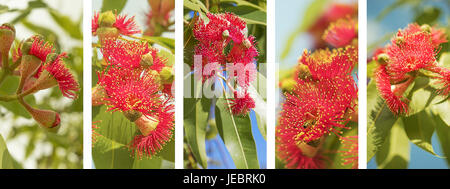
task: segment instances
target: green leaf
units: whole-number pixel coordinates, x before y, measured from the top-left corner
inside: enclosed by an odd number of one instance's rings
[[[105,106],[101,106],[100,112],[94,119],[94,121],[97,121],[97,127],[96,132],[100,134],[97,138],[98,142],[93,145],[92,151],[92,155],[94,162],[96,168],[107,169],[129,169],[133,167],[134,158],[133,158],[131,153],[126,147],[133,138],[134,134],[136,131],[135,125],[128,120],[119,112],[107,112]]]
[[[166,48],[172,52],[173,53],[175,53],[175,39],[163,37],[149,36],[143,36],[142,38],[147,41],[151,43],[155,43],[162,46],[162,47]]]
[[[425,24],[429,24],[431,25],[435,23],[441,15],[441,13],[442,13],[440,9],[436,7],[427,7],[423,9],[422,10],[422,11],[417,14],[414,20],[414,21],[420,25]]]
[[[375,61],[371,61],[367,63],[367,77],[369,78],[373,78],[374,73],[375,69],[379,66],[378,65]]]
[[[410,157],[410,147],[408,138],[404,130],[401,120],[398,120],[395,124],[390,131],[388,136],[381,149],[376,156],[376,161],[379,169],[406,169],[408,165]]]
[[[241,15],[239,16],[244,19],[247,23],[248,24],[257,24],[266,26],[266,16],[267,18],[266,12],[260,11],[255,11],[247,14]]]
[[[4,5],[0,5],[0,14],[4,13],[9,11],[9,8],[8,7]]]
[[[253,108],[258,126],[258,128],[265,140],[266,138],[266,133],[267,129],[266,126],[266,102],[265,95],[259,93],[265,93],[266,91],[266,80],[265,76],[258,72],[256,81],[254,81],[248,90],[255,102],[255,108]]]
[[[0,134],[0,169],[22,169],[22,166],[17,162],[16,162],[10,154],[7,148],[7,146],[2,136]]]
[[[306,31],[311,25],[315,23],[315,22],[319,17],[322,13],[324,8],[328,3],[328,0],[317,0],[313,2],[309,5],[309,6],[304,13],[303,19],[301,23],[296,30],[291,33],[288,38],[286,42],[286,45],[283,50],[281,54],[281,60],[285,59],[288,55],[297,36],[302,33]]]
[[[450,125],[450,113],[448,112],[450,108],[450,101],[447,99],[448,100],[444,101],[441,103],[436,104],[432,106],[431,107],[432,112],[436,115],[440,115],[438,116],[448,125]],[[437,102],[441,101],[445,98],[441,96],[437,96],[434,100]]]
[[[436,156],[438,156],[434,151],[431,142],[432,137],[434,130],[434,122],[433,118],[428,115],[425,111],[422,111],[414,115],[407,117],[402,117],[402,120],[404,124],[405,131],[410,141],[419,147],[428,152]]]
[[[195,98],[184,98],[184,124],[185,136],[194,156],[197,161],[203,168],[207,168],[207,160],[205,144],[206,136],[206,128],[208,121],[211,103],[211,99],[203,98],[199,99]],[[202,81],[195,81],[195,77],[191,76],[191,83],[194,88],[194,82],[197,82],[198,89],[194,92],[199,93],[203,90],[198,90],[202,85]]]
[[[260,169],[257,155],[256,146],[254,139],[252,135],[251,127],[251,123],[249,115],[243,116],[234,116],[231,112],[231,108],[229,104],[225,98],[219,98],[216,104],[215,115],[218,130],[220,135],[232,158],[237,169]]]
[[[200,1],[198,0],[184,0],[184,7],[188,8],[197,12],[202,13],[202,12],[207,13],[209,12],[205,5]]]
[[[31,8],[44,8],[48,6],[43,2],[40,0],[34,0],[36,1],[31,1],[28,3],[28,7]]]
[[[439,65],[441,66],[448,67],[446,68],[450,67],[450,52],[445,52],[444,54],[443,52],[439,60]]]
[[[127,0],[103,0],[102,9],[101,7],[101,12],[112,11],[117,10],[117,13],[120,13],[125,6],[127,2]]]
[[[236,6],[248,6],[253,8],[258,9],[261,11],[266,12],[265,7],[261,7],[250,2],[242,0],[221,0],[221,3],[229,2],[236,3]]]
[[[80,23],[77,23],[73,22],[69,16],[62,15],[60,12],[54,9],[49,8],[48,10],[51,16],[56,23],[66,32],[73,38],[75,39],[82,40],[83,38],[82,32],[80,28]]]
[[[173,136],[171,140],[171,141],[167,143],[166,144],[161,152],[158,152],[160,153],[156,155],[159,156],[159,158],[172,162],[175,162],[175,141]]]
[[[423,77],[419,77],[415,79],[413,87],[409,93],[407,97],[407,99],[411,99],[410,103],[409,104],[409,110],[408,115],[413,115],[419,112],[420,112],[430,105],[435,95],[432,95],[432,91],[429,90],[429,88],[424,88],[428,86],[429,80],[428,78]]]
[[[394,116],[387,106],[382,98],[378,96],[378,90],[377,92],[375,81],[371,80],[367,87],[367,112],[368,116],[367,137],[367,162],[379,151],[393,125],[397,121],[398,117]]]
[[[440,141],[441,147],[442,150],[447,162],[447,164],[450,168],[450,129],[449,125],[444,122],[443,120],[438,117],[435,117],[434,120],[435,124],[434,124],[439,141]]]

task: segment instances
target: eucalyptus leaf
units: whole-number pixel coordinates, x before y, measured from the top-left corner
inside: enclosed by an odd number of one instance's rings
[[[127,2],[127,0],[103,0],[103,3],[101,8],[101,12],[111,11],[115,11],[116,10],[119,14],[125,6]]]
[[[379,151],[393,125],[397,121],[398,117],[392,114],[382,98],[378,96],[378,90],[377,92],[375,81],[371,80],[367,87],[367,112],[368,116],[367,135],[367,163]]]
[[[228,102],[223,98],[219,98],[216,104],[215,116],[218,130],[221,137],[230,154],[237,169],[258,169],[260,168],[257,155],[256,146],[252,133],[251,128],[251,123],[249,115],[241,116],[234,116],[231,112],[231,108]]]
[[[404,130],[401,120],[398,120],[394,125],[390,131],[387,138],[384,142],[382,146],[380,151],[376,155],[376,161],[379,169],[406,169],[408,165],[410,158],[410,147],[409,140]]]
[[[434,122],[433,117],[429,116],[429,114],[424,111],[422,111],[414,115],[406,117],[402,117],[402,120],[404,124],[405,131],[410,141],[419,147],[428,152],[436,156],[438,156],[434,151],[431,141],[433,135],[434,129]]]

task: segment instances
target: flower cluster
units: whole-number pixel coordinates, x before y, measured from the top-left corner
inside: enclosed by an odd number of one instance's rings
[[[236,90],[232,89],[234,96],[229,101],[232,113],[236,115],[247,115],[251,109],[255,107],[255,102],[249,94],[248,88],[255,79],[257,74],[256,67],[256,59],[258,52],[255,46],[255,38],[252,36],[248,36],[247,32],[246,21],[231,13],[209,14],[206,15],[210,21],[198,19],[193,30],[194,37],[199,41],[195,48],[194,55],[200,55],[202,59],[202,63],[200,68],[194,68],[196,74],[201,74],[203,80],[221,78],[226,82],[234,79],[240,90]],[[227,71],[227,78],[223,77],[220,71]]]
[[[323,33],[323,40],[335,48],[331,50],[327,48],[322,49],[318,49],[313,52],[304,51],[302,56],[299,58],[298,63],[292,76],[288,80],[290,85],[286,85],[286,80],[282,80],[280,83],[285,92],[285,100],[282,107],[276,130],[276,145],[278,158],[286,163],[286,168],[312,169],[322,168],[326,168],[327,157],[324,153],[323,144],[327,139],[327,135],[334,134],[343,141],[343,129],[350,129],[349,121],[357,122],[357,86],[351,73],[355,66],[358,60],[357,39],[357,27],[355,18],[352,18],[350,13],[346,15],[342,15],[343,19],[339,19],[331,23]],[[346,162],[351,160],[344,160],[343,164],[350,164]]]
[[[173,83],[173,76],[172,65],[168,65],[167,60],[159,55],[157,49],[152,47],[146,42],[121,39],[113,37],[103,39],[100,50],[105,61],[102,71],[98,73],[99,80],[93,91],[93,106],[106,105],[109,111],[115,111],[122,112],[125,117],[136,125],[140,132],[130,143],[129,147],[134,155],[140,158],[145,156],[150,158],[161,150],[165,144],[171,140],[173,134],[174,124],[174,111],[173,96],[170,89]],[[121,19],[127,16],[119,16]],[[134,27],[134,24],[128,24]],[[138,28],[133,29],[138,31]]]
[[[3,98],[6,100],[11,100],[16,99],[41,126],[49,129],[56,130],[60,123],[60,118],[59,114],[51,110],[43,110],[32,107],[24,101],[24,97],[42,90],[58,86],[63,96],[68,98],[75,99],[79,90],[79,86],[75,78],[67,67],[64,60],[68,56],[65,52],[58,54],[53,45],[45,41],[43,37],[39,35],[35,35],[19,43],[12,50],[12,63],[9,63],[7,58],[2,61],[1,67],[4,73],[11,73],[19,76],[20,80],[16,91],[16,95],[9,98]],[[15,28],[9,24],[5,24],[0,27],[2,43],[1,50],[2,57],[8,57],[10,49],[15,38]]]
[[[445,34],[443,30],[425,25],[421,26],[415,23],[408,25],[405,29],[399,30],[395,36],[391,39],[391,43],[378,51],[373,59],[378,63],[378,67],[375,71],[376,82],[377,88],[381,96],[385,101],[391,111],[396,115],[407,114],[409,110],[408,101],[404,96],[404,94],[409,85],[415,80],[421,72],[432,72],[436,74],[435,78],[438,79],[437,84],[441,86],[439,93],[445,96],[449,95],[450,81],[449,75],[450,69],[439,66],[436,61],[436,57],[441,43],[447,42]]]

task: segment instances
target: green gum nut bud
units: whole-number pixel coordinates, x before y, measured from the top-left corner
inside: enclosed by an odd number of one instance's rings
[[[389,60],[390,59],[388,55],[384,53],[382,53],[377,56],[377,61],[380,65],[384,65],[388,64]]]
[[[298,67],[299,72],[298,73],[298,78],[301,79],[307,79],[311,77],[312,76],[310,71],[307,65],[301,64],[299,64]]]
[[[142,115],[143,114],[138,111],[134,110],[127,110],[129,111],[124,111],[123,113],[126,118],[132,122],[134,122],[139,119]]]
[[[282,90],[290,92],[294,88],[297,83],[294,79],[290,78],[286,79],[285,78],[282,82],[281,80],[281,88]]]
[[[405,42],[405,39],[404,38],[400,36],[401,37],[397,37],[395,41],[396,45],[400,46],[401,45]]]
[[[102,27],[112,27],[116,20],[116,17],[112,11],[106,11],[108,12],[101,13],[99,19],[99,26]]]
[[[252,46],[251,42],[247,39],[246,38],[243,42],[244,47],[248,49],[249,48]]]
[[[432,27],[427,24],[424,24],[420,27],[422,31],[429,33],[431,33],[432,28],[430,28]]]
[[[143,55],[141,61],[140,60],[140,65],[145,68],[147,68],[153,65],[153,55],[152,57],[151,53],[146,53],[148,54]]]
[[[100,41],[102,45],[104,44],[107,39],[116,39],[119,35],[119,30],[117,28],[113,27],[101,27],[100,29],[99,27],[96,33],[99,38]]]
[[[164,67],[161,71],[160,74],[160,78],[162,83],[165,84],[169,84],[173,83],[174,79],[174,74],[172,68],[168,67]]]
[[[15,38],[15,27],[11,25],[6,23],[0,26],[0,53],[3,54],[9,53],[9,51],[13,42]]]
[[[30,50],[32,46],[32,44],[33,42],[27,40],[21,44],[21,51],[23,55],[25,55],[29,54]]]

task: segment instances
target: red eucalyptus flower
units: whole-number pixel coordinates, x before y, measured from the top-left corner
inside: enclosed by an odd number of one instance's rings
[[[138,127],[145,127],[146,122],[150,119],[156,120],[158,121],[149,121],[154,125],[151,130],[147,133],[142,135],[137,135],[131,143],[130,148],[134,154],[141,158],[145,155],[150,158],[162,149],[166,143],[170,141],[172,137],[174,128],[174,105],[169,102],[170,101],[166,101],[158,106],[158,110],[156,112],[149,115],[145,115],[145,114],[141,117],[142,121],[138,120],[135,122]]]
[[[375,76],[377,88],[381,95],[381,96],[385,101],[391,111],[396,114],[407,114],[408,112],[408,108],[407,101],[408,101],[404,96],[403,98],[402,94],[397,95],[392,91],[388,73],[387,72],[385,66],[381,65],[375,72]]]
[[[127,69],[137,68],[141,67],[142,56],[150,52],[150,48],[149,48],[147,43],[143,42],[125,41],[113,39],[106,39],[103,46],[101,49],[103,56],[107,61],[108,65],[113,66],[117,66],[123,68],[129,68]]]
[[[145,70],[143,74],[141,70],[134,70],[115,68],[110,68],[107,73],[103,73],[98,83],[105,88],[107,96],[106,100],[109,107],[108,110],[120,111],[125,112],[134,110],[145,114],[148,112],[155,112],[159,104],[161,104],[160,100],[161,96],[158,92],[159,90],[159,84],[155,81],[156,77]]]
[[[410,24],[407,28],[398,31],[396,36],[391,40],[392,44],[388,45],[386,48],[386,52],[389,57],[389,62],[386,68],[392,80],[396,81],[403,80],[406,73],[428,67],[432,65],[436,61],[435,57],[437,53],[435,46],[432,42],[430,33],[421,30],[417,31],[418,25],[414,24]]]
[[[228,99],[228,103],[230,104],[231,111],[233,115],[247,115],[253,107],[254,109],[255,107],[255,103],[253,99],[252,99],[247,91],[244,92],[240,91],[234,91],[234,98]]]
[[[331,23],[327,30],[324,33],[322,37],[326,42],[335,47],[340,48],[338,47],[343,47],[351,44],[353,40],[354,39],[358,37],[358,30],[357,21],[349,17],[348,17],[344,19],[340,19],[333,23]]]
[[[116,21],[113,26],[117,28],[122,35],[130,35],[140,33],[141,31],[137,25],[136,24],[134,20],[135,17],[134,16],[128,19],[127,20],[127,15],[117,15],[116,13]]]
[[[330,80],[324,80],[315,83],[299,80],[296,86],[291,93],[286,93],[286,101],[283,103],[279,121],[281,128],[279,131],[281,136],[290,138],[298,144],[305,142],[309,142],[318,139],[324,135],[332,132],[338,135],[342,132],[337,128],[349,129],[345,125],[348,120],[344,116],[347,109],[352,109],[352,103],[357,97],[357,91],[354,80],[349,75],[347,79],[337,78]]]
[[[325,168],[325,157],[320,153],[314,153],[312,157],[305,154],[297,143],[297,141],[290,137],[285,137],[283,133],[287,133],[282,130],[286,129],[282,126],[277,127],[276,138],[277,143],[276,144],[277,154],[278,158],[286,163],[285,167],[291,169],[321,169]]]
[[[130,35],[140,33],[141,31],[137,25],[136,24],[134,18],[134,16],[130,18],[127,18],[127,15],[118,15],[117,13],[113,14],[112,12],[107,12],[100,14],[98,13],[94,13],[94,16],[92,20],[92,31],[93,35],[97,35],[97,32],[99,28],[106,27],[112,27],[117,29],[120,34],[125,35]]]
[[[33,55],[40,59],[43,62],[45,62],[47,57],[50,53],[54,53],[55,51],[50,43],[46,42],[38,37],[39,36],[33,36],[33,42],[29,52],[30,55]]]
[[[324,31],[329,27],[330,23],[337,21],[338,19],[357,16],[358,11],[357,6],[357,4],[348,4],[334,3],[325,10],[324,12],[317,20],[308,30],[308,32],[312,34],[315,38],[316,39],[316,43],[315,47],[320,48],[325,47],[325,43],[322,39],[323,31]]]
[[[444,96],[448,96],[450,93],[450,69],[439,66],[435,64],[434,66],[427,68],[427,70],[431,71],[439,75],[434,78],[438,80],[434,83],[440,87],[437,92],[442,95]]]
[[[332,79],[336,77],[348,76],[351,72],[358,59],[357,54],[357,48],[350,46],[349,47],[330,50],[328,49],[320,49],[313,52],[315,53],[310,53],[306,50],[304,51],[302,56],[299,60],[300,65],[304,65],[308,66],[297,70],[297,79],[303,79],[310,76],[314,79],[320,80],[325,79]]]
[[[40,75],[37,82],[42,78],[50,76],[54,78],[59,86],[60,89],[63,95],[63,96],[74,99],[78,96],[74,93],[79,90],[79,86],[74,77],[70,71],[65,65],[62,59],[66,57],[66,53],[61,53],[63,54],[58,55],[56,59],[52,62],[45,64],[43,67],[44,71]],[[48,73],[50,75],[45,75]]]
[[[196,23],[193,30],[194,36],[199,42],[195,48],[195,55],[202,55],[202,68],[211,63],[217,63],[225,67],[226,63],[242,64],[245,65],[255,62],[258,55],[258,52],[255,46],[255,41],[253,36],[247,36],[247,30],[245,21],[231,13],[223,13],[219,14],[207,14],[209,21],[208,23],[200,19]],[[241,76],[249,76],[245,78],[237,78],[238,81],[243,81],[243,83],[238,83],[243,87],[248,86],[253,79],[251,70],[249,73]],[[202,76],[204,81],[213,75]]]

